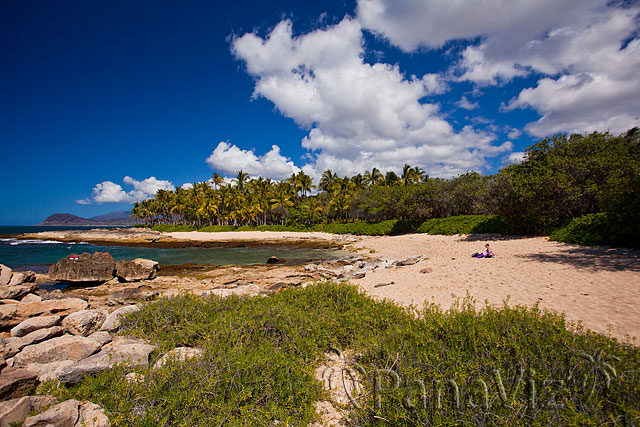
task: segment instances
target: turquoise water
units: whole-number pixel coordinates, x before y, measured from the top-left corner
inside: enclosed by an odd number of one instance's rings
[[[285,260],[285,264],[303,264],[315,261],[334,259],[345,255],[339,251],[323,249],[292,248],[277,246],[268,246],[256,248],[158,248],[115,246],[102,246],[84,243],[72,243],[55,241],[19,240],[7,237],[0,237],[0,263],[15,269],[31,269],[42,272],[48,270],[48,266],[71,254],[79,254],[83,252],[109,252],[116,260],[123,259],[145,258],[157,261],[162,265],[177,265],[191,263],[206,265],[248,265],[263,264],[271,255]],[[81,229],[81,227],[40,227],[30,226],[14,227],[0,226],[0,235],[15,234],[29,232],[69,229]]]

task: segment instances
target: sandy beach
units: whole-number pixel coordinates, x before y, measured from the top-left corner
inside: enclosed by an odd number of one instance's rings
[[[502,305],[507,299],[510,305],[539,303],[540,307],[566,313],[567,320],[581,321],[586,328],[625,340],[640,339],[640,251],[628,249],[580,246],[548,241],[545,237],[525,238],[502,238],[494,236],[434,236],[422,234],[376,237],[362,237],[342,236],[322,233],[272,232],[221,232],[217,233],[187,232],[163,233],[129,229],[125,231],[106,231],[54,232],[38,233],[38,238],[77,240],[119,241],[122,245],[143,241],[152,245],[162,243],[225,244],[260,245],[264,244],[317,245],[343,245],[367,258],[402,260],[417,255],[423,255],[423,259],[415,265],[377,270],[366,274],[364,278],[351,280],[375,298],[387,298],[404,305],[434,303],[447,310],[457,299],[470,295],[480,308],[486,302],[493,305]],[[489,259],[473,259],[470,254],[482,251],[486,242],[490,243],[497,257]]]
[[[407,267],[379,270],[369,273],[362,279],[351,280],[372,296],[390,299],[405,305],[414,304],[420,306],[425,302],[438,304],[446,309],[459,298],[470,295],[480,308],[486,302],[493,305],[502,305],[507,299],[510,305],[539,303],[540,307],[566,313],[567,320],[581,321],[587,328],[625,340],[640,336],[640,251],[616,248],[580,246],[548,241],[545,237],[525,238],[497,238],[493,236],[434,236],[423,234],[411,234],[398,236],[372,237],[355,237],[357,241],[349,244],[365,256],[399,260],[420,254],[427,258],[418,263]],[[192,232],[188,233],[169,233],[172,237],[180,239],[216,240],[223,239],[325,239],[334,240],[339,236],[323,233],[276,233],[272,232],[204,233]],[[488,241],[497,255],[490,259],[473,259],[470,254],[482,251]],[[375,285],[390,282],[395,284],[379,287]]]

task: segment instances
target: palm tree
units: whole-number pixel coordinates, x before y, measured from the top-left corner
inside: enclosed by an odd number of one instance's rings
[[[271,200],[271,209],[281,212],[281,225],[285,223],[288,213],[288,209],[294,205],[293,201],[291,201],[292,195],[292,189],[290,184],[286,181],[282,181],[276,185],[274,196]]]
[[[241,168],[237,174],[236,178],[234,180],[239,191],[244,191],[245,187],[245,183],[247,182],[249,178],[248,174],[243,172]]]
[[[312,178],[303,171],[300,171],[296,176],[296,190],[301,191],[304,198],[307,194],[307,192],[310,192],[312,188],[314,188],[313,182]]]
[[[364,179],[365,183],[370,186],[376,185],[384,181],[384,177],[380,171],[379,170],[379,169],[374,167],[371,171],[369,171],[365,172]]]
[[[331,192],[338,178],[336,174],[329,169],[327,169],[322,175],[318,188],[324,192]]]
[[[212,184],[214,185],[214,189],[216,189],[216,190],[224,183],[224,179],[221,175],[216,172],[212,176]]]
[[[400,179],[394,171],[387,171],[385,175],[384,183],[386,186],[390,186],[397,185],[400,181]]]

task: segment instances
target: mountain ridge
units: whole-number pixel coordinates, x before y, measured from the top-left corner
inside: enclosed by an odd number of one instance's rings
[[[39,226],[128,226],[137,224],[137,219],[130,217],[130,211],[125,210],[123,211],[117,211],[89,218],[84,218],[68,213],[54,213],[38,224],[35,225]]]

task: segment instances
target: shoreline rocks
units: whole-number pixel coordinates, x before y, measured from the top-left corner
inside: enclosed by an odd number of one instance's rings
[[[52,265],[49,270],[49,275],[52,280],[75,282],[103,282],[109,280],[114,277],[116,263],[112,256],[108,253],[96,252],[92,254],[86,252],[80,255],[74,255],[61,259],[57,263]]]

